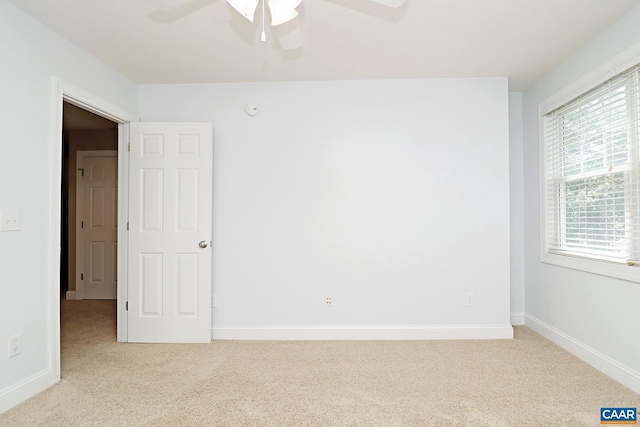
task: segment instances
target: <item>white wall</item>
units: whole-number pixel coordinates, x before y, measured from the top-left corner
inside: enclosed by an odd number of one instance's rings
[[[0,125],[3,134],[0,140],[0,210],[18,210],[21,215],[22,231],[0,233],[0,352],[0,413],[48,384],[53,384],[52,360],[54,333],[51,321],[52,288],[59,288],[57,278],[51,276],[51,237],[60,224],[51,223],[50,211],[58,194],[52,194],[51,173],[53,114],[53,75],[124,109],[134,112],[137,108],[137,91],[133,83],[21,12],[5,0],[0,0]],[[8,336],[22,334],[22,355],[10,359],[6,357]]]
[[[625,384],[640,393],[640,313],[637,306],[640,301],[640,283],[625,281],[541,263],[539,249],[540,219],[539,190],[539,129],[538,104],[588,74],[623,51],[640,42],[640,7],[638,7],[547,74],[524,93],[524,169],[526,305],[526,324],[563,346]]]
[[[510,215],[510,237],[511,241],[510,252],[511,267],[510,271],[511,325],[524,325],[525,307],[525,280],[524,257],[524,205],[523,182],[523,98],[521,92],[509,93],[509,137]]]
[[[217,302],[213,317],[214,337],[237,338],[347,338],[511,337],[509,286],[509,110],[506,78],[375,81],[352,81],[143,86],[139,87],[139,111],[142,121],[209,121],[214,123],[214,292]],[[261,106],[256,117],[246,116],[243,105],[251,100]],[[465,308],[466,291],[475,293],[475,308]],[[324,308],[324,293],[333,293],[334,307]]]

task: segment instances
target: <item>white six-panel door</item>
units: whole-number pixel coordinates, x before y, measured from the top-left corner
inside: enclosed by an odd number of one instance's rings
[[[128,342],[211,342],[212,213],[212,125],[208,123],[141,123],[131,123],[130,132],[129,255],[128,278]]]
[[[117,276],[116,272],[117,246],[117,192],[118,188],[117,151],[78,151],[78,177],[77,218],[78,222],[77,231],[78,243],[76,251],[77,255],[76,289],[80,298],[85,299],[117,299]]]

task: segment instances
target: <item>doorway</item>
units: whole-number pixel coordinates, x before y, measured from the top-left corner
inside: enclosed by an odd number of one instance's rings
[[[83,236],[79,231],[77,213],[78,209],[77,190],[78,178],[82,179],[84,172],[78,165],[78,158],[89,151],[118,153],[118,123],[109,120],[68,102],[64,101],[63,106],[62,133],[62,184],[61,217],[61,243],[60,288],[61,297],[70,300],[84,299],[80,281],[85,273],[79,270],[77,263],[78,254],[77,249]],[[115,206],[117,213],[117,196]]]
[[[51,351],[49,360],[52,367],[53,384],[60,381],[60,319],[61,283],[68,283],[61,280],[62,274],[68,275],[68,266],[65,274],[61,268],[62,238],[62,228],[68,221],[62,221],[63,203],[62,191],[67,187],[62,185],[63,171],[63,110],[65,102],[113,122],[117,124],[118,174],[120,192],[118,196],[118,242],[126,240],[124,233],[126,224],[122,218],[127,209],[128,192],[124,183],[128,182],[128,160],[122,153],[127,150],[129,123],[138,121],[138,117],[128,111],[59,78],[53,77],[53,123],[51,137],[50,191],[52,195],[52,226],[49,241],[49,248],[51,272],[48,299],[50,317]],[[127,342],[127,320],[125,307],[128,284],[121,271],[126,271],[127,255],[127,245],[118,245],[118,287],[117,310],[117,341]],[[67,263],[69,258],[67,253]]]

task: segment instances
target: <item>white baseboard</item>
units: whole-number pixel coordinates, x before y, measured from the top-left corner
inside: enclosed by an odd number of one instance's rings
[[[212,327],[212,339],[225,340],[435,340],[458,339],[513,339],[513,328],[509,325],[475,325],[425,326],[374,326],[347,326],[262,326],[258,327],[248,326],[227,327],[219,326]]]
[[[511,325],[525,325],[525,313],[523,312],[512,312],[510,317],[511,319]]]
[[[23,402],[50,387],[55,383],[53,370],[47,369],[36,374],[6,389],[0,390],[0,414]]]
[[[68,300],[78,300],[76,291],[67,291],[65,297]]]
[[[624,385],[636,393],[640,394],[640,373],[626,366],[590,347],[558,330],[542,321],[528,314],[525,317],[525,325],[531,329],[569,352],[613,379]]]

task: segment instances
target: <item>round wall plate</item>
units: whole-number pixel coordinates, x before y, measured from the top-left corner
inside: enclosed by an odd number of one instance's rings
[[[245,109],[246,114],[250,116],[255,116],[258,112],[259,108],[258,104],[254,102],[251,102],[246,104]]]

